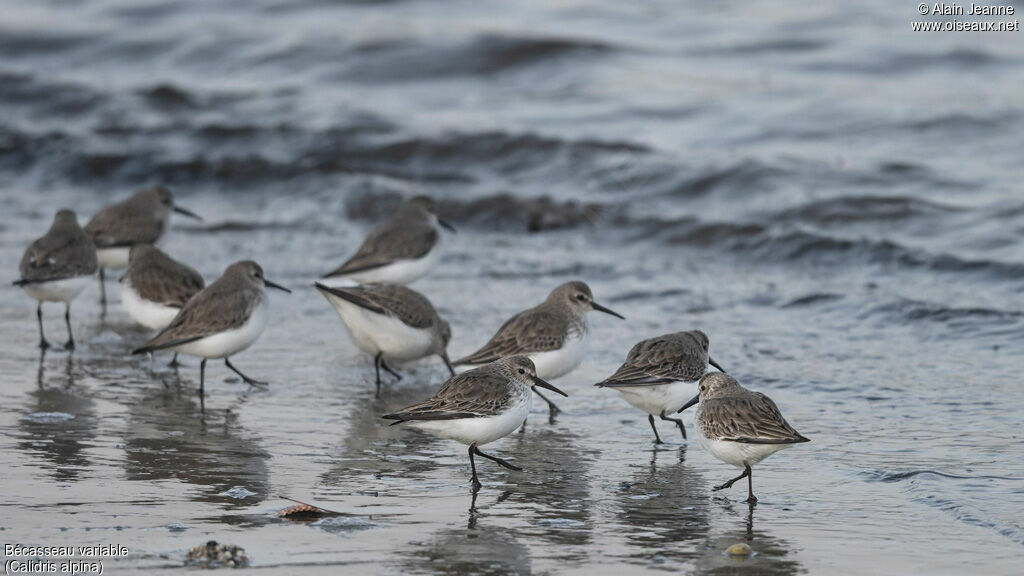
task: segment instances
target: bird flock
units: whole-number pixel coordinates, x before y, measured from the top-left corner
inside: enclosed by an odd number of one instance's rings
[[[509,318],[479,350],[451,362],[447,351],[452,329],[425,296],[406,286],[438,265],[441,230],[456,231],[438,216],[434,200],[419,195],[404,202],[391,216],[371,231],[352,257],[313,284],[341,318],[355,346],[374,358],[376,396],[381,396],[381,370],[400,380],[395,366],[433,356],[439,357],[452,375],[431,398],[382,416],[393,425],[405,424],[467,445],[474,495],[480,488],[475,459],[476,455],[513,470],[521,469],[508,461],[482,451],[481,447],[524,428],[535,393],[547,404],[552,422],[560,408],[539,389],[568,396],[549,382],[573,371],[583,360],[590,334],[587,313],[597,311],[625,320],[622,315],[596,302],[589,285],[576,280],[555,287],[544,301]],[[156,248],[174,212],[198,219],[198,215],[175,204],[172,192],[161,186],[142,190],[100,211],[82,228],[72,210],[58,210],[49,231],[26,248],[15,283],[36,301],[41,349],[51,348],[43,329],[43,302],[65,303],[66,350],[75,348],[70,321],[71,303],[99,271],[102,301],[106,305],[105,270],[128,269],[119,280],[122,305],[131,318],[157,334],[131,353],[174,352],[173,365],[179,353],[200,358],[200,409],[205,411],[205,372],[208,359],[219,359],[251,386],[268,385],[237,370],[229,358],[251,346],[264,331],[269,317],[266,289],[290,290],[267,279],[258,263],[246,260],[231,264],[217,280],[207,286],[198,272]],[[713,457],[742,469],[742,474],[714,488],[722,490],[747,477],[749,503],[754,504],[751,467],[777,451],[808,440],[785,420],[775,403],[763,394],[744,388],[709,356],[710,337],[700,330],[686,330],[645,339],[632,347],[621,367],[595,386],[615,390],[632,406],[646,413],[657,444],[663,443],[655,419],[673,423],[686,439],[686,428],[677,414],[696,404],[694,427],[699,442]],[[470,367],[457,375],[455,366]]]

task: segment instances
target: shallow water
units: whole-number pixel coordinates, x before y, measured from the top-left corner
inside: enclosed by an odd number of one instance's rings
[[[693,573],[1013,573],[1024,547],[1024,393],[1015,376],[1024,365],[1022,145],[1024,141],[1024,47],[1019,33],[910,33],[913,8],[880,1],[811,7],[802,2],[705,3],[483,2],[46,2],[25,0],[0,7],[0,266],[13,281],[22,249],[45,230],[57,206],[73,206],[83,222],[101,206],[148,183],[167,183],[206,223],[176,222],[163,247],[213,279],[232,261],[253,257],[294,295],[272,294],[272,320],[260,342],[234,360],[238,368],[274,383],[266,390],[251,389],[211,363],[205,416],[199,413],[195,359],[176,371],[126,353],[146,337],[116,304],[102,317],[93,286],[73,306],[79,350],[39,355],[32,301],[7,283],[0,301],[0,540],[28,545],[121,544],[131,551],[107,570],[181,567],[187,549],[212,539],[245,547],[254,567],[320,572],[339,567],[373,573],[622,573],[646,568]],[[526,468],[520,474],[481,463],[482,489],[473,509],[463,448],[384,423],[378,416],[431,394],[443,378],[443,367],[424,362],[374,400],[371,362],[354,350],[332,308],[310,286],[311,279],[341,262],[401,197],[422,191],[436,196],[460,233],[446,236],[442,267],[415,284],[453,325],[452,355],[473,351],[511,313],[540,301],[554,285],[578,277],[628,322],[594,313],[590,354],[579,369],[556,382],[571,395],[554,425],[536,408],[525,433],[493,444],[492,451]],[[693,327],[709,332],[712,355],[744,384],[774,397],[789,421],[813,441],[773,456],[755,469],[759,505],[748,508],[742,489],[709,492],[737,472],[662,425],[667,444],[655,449],[645,417],[611,392],[589,386],[614,370],[637,339]],[[282,494],[352,514],[310,523],[278,520]],[[743,562],[722,553],[735,542],[748,542],[756,554]],[[45,326],[54,342],[64,338],[58,307],[52,307]]]

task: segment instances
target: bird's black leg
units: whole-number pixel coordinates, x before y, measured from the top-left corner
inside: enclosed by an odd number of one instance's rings
[[[390,367],[386,362],[383,357],[381,357],[380,364],[382,368],[393,376],[400,381],[402,380],[402,376],[397,372]]]
[[[99,267],[99,280],[101,293],[101,297],[100,302],[103,306],[104,312],[106,308],[105,280],[105,272],[103,267]]]
[[[171,361],[168,364],[169,367],[177,367],[181,365],[178,361],[178,354],[176,351]]]
[[[751,504],[755,504],[758,500],[754,495],[752,491],[752,471],[751,467],[747,464],[745,471],[747,475],[748,481],[748,496],[747,503]]]
[[[205,412],[205,392],[204,388],[205,376],[205,370],[207,359],[203,358],[200,365],[200,384],[199,393],[201,405],[201,412]]]
[[[514,465],[502,459],[495,456],[484,453],[474,446],[473,450],[476,454],[493,461],[502,466],[508,469],[516,471],[522,471],[522,468]]]
[[[450,372],[450,376],[453,377],[455,376],[454,368],[453,367],[446,352],[442,351],[439,355]]]
[[[269,383],[262,381],[256,380],[246,375],[233,366],[230,362],[228,358],[225,358],[225,365],[243,379],[247,384],[254,385],[265,386]]]
[[[382,352],[378,352],[378,354],[374,356],[374,360],[376,379],[376,390],[375,397],[380,398],[381,381],[380,374],[380,366],[382,358]]]
[[[669,421],[676,423],[680,430],[682,434],[683,439],[686,439],[687,437],[683,422],[680,418],[671,418],[666,416],[664,410],[660,417],[662,420]]]
[[[743,473],[738,476],[718,486],[713,487],[713,491],[718,491],[727,488],[731,487],[735,482],[749,476],[751,472],[749,465],[746,465]]]
[[[550,400],[543,394],[535,388],[532,390],[543,400],[548,404],[549,408],[549,422],[554,423],[555,416],[561,412],[561,409]]]
[[[43,350],[49,349],[50,345],[44,336],[43,321],[42,302],[39,302],[37,308],[37,317],[39,329],[40,337],[40,341],[39,348]]]
[[[474,495],[481,488],[481,484],[478,479],[476,470],[475,465],[474,454],[477,449],[475,444],[469,446],[468,452],[471,464],[472,476],[472,483]]]
[[[68,333],[68,340],[65,345],[65,350],[74,350],[75,346],[70,321],[70,302],[67,302],[66,305],[65,317],[66,325]]]
[[[649,422],[651,427],[654,432],[656,439],[655,444],[661,444],[664,442],[660,438],[658,431],[656,427],[653,415],[649,414]]]

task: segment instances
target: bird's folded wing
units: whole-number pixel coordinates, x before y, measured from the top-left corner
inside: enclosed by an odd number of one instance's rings
[[[713,398],[702,402],[700,417],[702,427],[708,432],[709,436],[718,439],[745,443],[764,444],[776,444],[806,442],[808,439],[799,434],[783,417],[774,402],[764,394],[756,393],[750,398]]]
[[[215,283],[189,300],[167,328],[162,331],[145,345],[133,352],[138,353],[173,347],[208,336],[240,327],[248,320],[251,308],[255,303],[229,285],[223,288]]]
[[[425,224],[409,226],[398,226],[394,221],[387,221],[371,232],[353,257],[323,277],[330,277],[355,273],[381,267],[402,259],[418,259],[426,255],[435,245],[439,237],[437,230],[431,226]]]
[[[514,355],[521,355],[560,349],[567,335],[566,318],[543,310],[532,309],[520,313],[505,322],[488,343],[475,352],[454,362],[453,364],[483,364]]]
[[[501,411],[509,401],[509,391],[503,379],[495,374],[476,371],[469,371],[449,379],[433,397],[402,409],[392,414],[385,415],[384,418],[403,421],[412,420],[431,420],[467,418],[492,415]]]
[[[632,348],[625,363],[611,376],[596,385],[604,387],[622,387],[656,385],[679,381],[694,381],[702,375],[706,368],[706,360],[702,354],[703,350],[697,340],[658,337],[640,342]]]

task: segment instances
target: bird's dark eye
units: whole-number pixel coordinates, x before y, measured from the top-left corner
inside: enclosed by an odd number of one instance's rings
[[[519,370],[518,368],[518,373],[521,374],[525,374],[525,370],[521,368]]]
[[[706,386],[701,386],[700,389],[702,391],[706,391]]]
[[[577,300],[582,301],[586,300],[586,296],[582,294],[580,294],[576,296]]]

